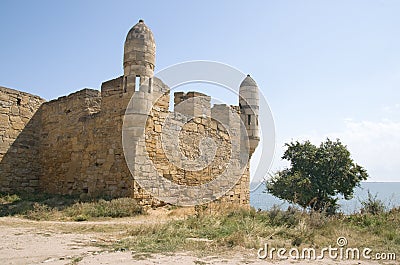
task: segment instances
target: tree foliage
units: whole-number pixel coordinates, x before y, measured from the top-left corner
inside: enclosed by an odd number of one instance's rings
[[[337,208],[337,195],[341,195],[347,200],[352,198],[354,189],[362,181],[368,178],[366,170],[353,161],[346,146],[341,143],[340,140],[332,141],[328,138],[325,142],[321,143],[319,147],[312,144],[308,141],[301,143],[297,141],[285,144],[286,150],[282,158],[291,162],[291,167],[277,172],[267,183],[267,191],[277,197],[299,205],[303,207],[319,211],[335,212]]]

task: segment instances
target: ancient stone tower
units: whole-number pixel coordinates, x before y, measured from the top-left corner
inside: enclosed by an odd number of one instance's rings
[[[253,154],[260,140],[259,133],[258,117],[259,113],[259,100],[258,87],[255,81],[248,75],[243,81],[240,86],[239,93],[239,105],[241,118],[245,125],[248,135],[249,141],[250,155]]]
[[[124,85],[126,90],[134,90],[135,85],[139,85],[134,81],[142,81],[147,78],[147,79],[152,78],[154,74],[156,46],[153,35],[149,28],[145,25],[143,20],[139,20],[139,22],[128,32],[124,47],[124,57],[123,61],[124,75]]]
[[[145,204],[159,203],[167,195],[179,203],[187,193],[197,192],[198,196],[214,196],[214,191],[223,190],[223,195],[217,200],[247,205],[249,201],[249,158],[259,143],[258,124],[258,88],[254,80],[249,76],[244,79],[239,90],[239,106],[229,106],[222,104],[211,105],[211,97],[197,92],[175,92],[174,97],[174,112],[169,111],[170,88],[154,75],[156,48],[153,34],[141,19],[128,33],[124,44],[123,75],[102,83],[100,91],[93,89],[84,89],[69,95],[47,102],[39,97],[7,88],[0,88],[0,192],[41,192],[53,194],[66,194],[93,197],[101,196],[114,197],[130,196]],[[232,185],[207,186],[207,183],[218,180],[218,176],[238,173],[230,164],[239,164],[245,161],[243,170]],[[169,194],[163,196],[155,183],[162,179],[168,180],[162,184]],[[248,152],[236,155],[234,150],[244,146]],[[188,190],[179,190],[179,186],[194,187]]]

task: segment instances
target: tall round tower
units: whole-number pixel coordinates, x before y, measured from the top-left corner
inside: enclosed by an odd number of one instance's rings
[[[249,140],[249,150],[250,156],[254,152],[260,140],[259,133],[258,114],[259,116],[259,100],[258,87],[255,81],[248,75],[242,82],[240,86],[239,93],[239,103],[241,119],[245,125],[247,132]]]
[[[135,90],[135,81],[148,79],[153,77],[154,73],[156,47],[153,34],[149,28],[145,24],[143,20],[139,20],[139,22],[131,28],[127,35],[124,47],[124,57],[123,61],[124,73],[124,90]],[[136,87],[140,86],[136,83]]]

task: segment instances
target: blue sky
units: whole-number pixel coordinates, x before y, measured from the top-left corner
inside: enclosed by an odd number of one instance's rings
[[[273,171],[287,165],[280,160],[283,142],[309,139],[318,144],[326,137],[339,138],[349,147],[354,159],[368,170],[372,181],[400,181],[400,15],[400,1],[363,0],[311,1],[152,1],[39,1],[1,0],[0,5],[0,59],[0,85],[39,95],[47,99],[53,99],[87,87],[98,89],[103,81],[122,75],[123,42],[128,31],[141,17],[153,31],[157,45],[157,70],[188,60],[209,60],[223,62],[252,75],[259,85],[271,108],[275,119],[277,150]]]

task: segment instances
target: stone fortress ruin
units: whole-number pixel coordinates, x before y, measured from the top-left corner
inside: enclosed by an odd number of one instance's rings
[[[249,205],[249,160],[259,142],[258,121],[258,86],[251,77],[247,76],[240,85],[238,106],[229,106],[222,104],[211,105],[210,97],[198,92],[174,92],[174,112],[170,111],[170,88],[154,75],[156,47],[153,34],[141,19],[128,33],[124,46],[123,75],[102,83],[101,90],[85,89],[48,102],[37,96],[0,86],[0,193],[34,193],[38,192],[87,197],[133,197],[143,204],[154,204],[164,200],[157,198],[156,184],[150,191],[147,185],[161,177],[178,186],[196,187],[211,182],[221,175],[235,173],[235,167],[228,170],[229,166],[244,163],[243,170],[230,186],[222,187],[218,201]],[[168,188],[178,204],[182,195],[178,189]],[[207,189],[201,196],[209,195]],[[239,122],[234,116],[240,117]],[[209,140],[203,141],[204,136]]]

